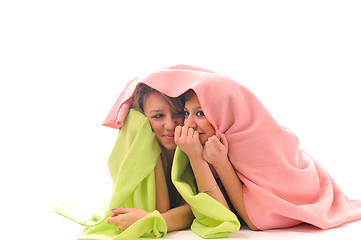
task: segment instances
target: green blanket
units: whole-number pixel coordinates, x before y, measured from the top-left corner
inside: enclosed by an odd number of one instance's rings
[[[68,204],[60,204],[55,207],[56,212],[86,226],[84,231],[77,239],[100,239],[108,240],[133,239],[141,237],[152,238],[157,238],[165,236],[167,229],[166,223],[160,214],[155,208],[155,182],[154,169],[161,150],[147,118],[141,112],[131,109],[128,114],[108,161],[109,170],[114,184],[113,193],[107,208],[99,211],[90,216],[85,214]],[[197,194],[193,173],[187,157],[181,150],[177,148],[172,168],[172,180],[177,189],[185,200],[191,206],[195,219],[191,227],[192,231],[203,238],[221,238],[238,231],[240,227],[240,223],[232,212],[207,194],[203,193]],[[108,217],[113,214],[111,208],[138,208],[150,212],[147,216],[141,219],[122,232],[114,225],[107,224]]]

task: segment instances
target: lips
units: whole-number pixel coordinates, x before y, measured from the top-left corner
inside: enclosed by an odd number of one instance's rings
[[[170,134],[168,135],[164,135],[162,136],[168,140],[174,141],[174,134]]]

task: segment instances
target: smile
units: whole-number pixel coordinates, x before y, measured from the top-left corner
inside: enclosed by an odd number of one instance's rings
[[[174,141],[174,135],[164,135],[162,136],[168,140],[170,140]]]

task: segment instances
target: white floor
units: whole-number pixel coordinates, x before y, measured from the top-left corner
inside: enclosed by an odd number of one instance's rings
[[[244,239],[261,240],[266,239],[268,240],[275,239],[279,240],[284,239],[296,239],[319,240],[331,240],[335,239],[342,240],[353,240],[360,239],[361,221],[357,221],[355,222],[349,223],[333,229],[325,230],[320,230],[314,227],[305,224],[290,228],[277,230],[263,231],[252,231],[246,228],[242,227],[240,231],[232,235],[227,239]],[[50,239],[55,240],[76,239],[76,236],[82,233],[83,227],[59,215],[54,214],[51,217],[54,235]],[[162,239],[166,240],[171,239],[203,239],[196,235],[190,230],[185,230],[183,231],[178,231],[169,233]]]

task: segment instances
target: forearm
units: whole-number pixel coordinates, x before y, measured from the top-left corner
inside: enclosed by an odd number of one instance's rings
[[[254,230],[258,230],[256,226],[252,223],[246,211],[243,194],[243,188],[242,184],[232,166],[230,162],[226,160],[221,166],[215,167],[216,170],[231,202],[234,207],[243,220],[244,220],[250,229]]]
[[[195,177],[199,191],[201,191],[207,189],[212,189],[212,190],[205,192],[209,195],[221,203],[226,207],[229,209],[229,207],[225,198],[222,192],[218,186],[214,190],[213,187],[218,185],[207,162],[203,160],[203,158],[199,157],[201,158],[196,160],[194,159],[190,159],[192,169],[195,176]]]
[[[167,225],[167,230],[168,232],[186,229],[189,228],[193,221],[194,217],[194,216],[189,205],[188,204],[184,204],[184,205],[171,209],[166,212],[161,214],[165,221]]]
[[[159,157],[154,170],[155,174],[155,178],[156,196],[156,208],[160,213],[164,213],[170,209],[170,205],[168,191],[164,172],[162,162],[160,157]]]

